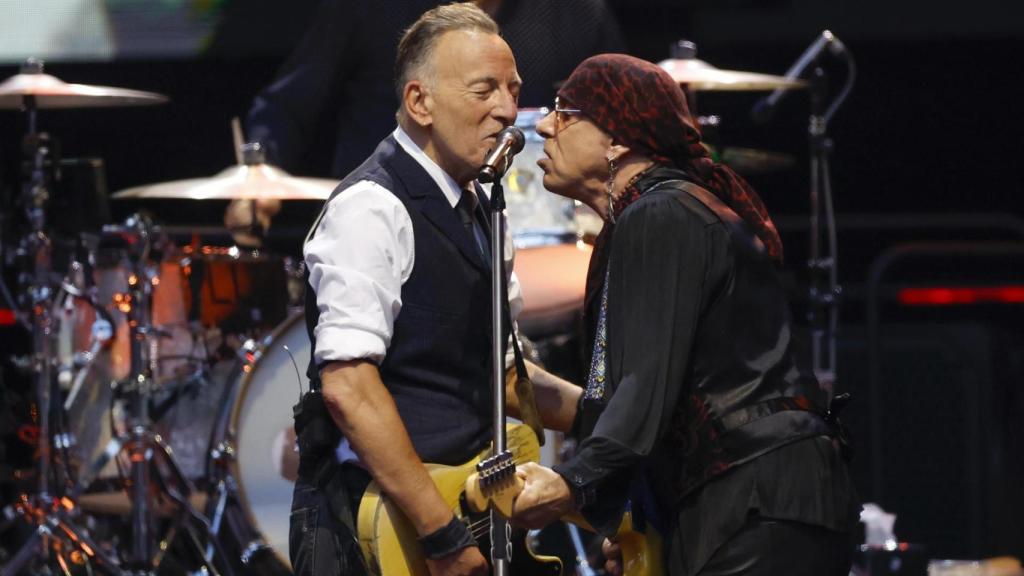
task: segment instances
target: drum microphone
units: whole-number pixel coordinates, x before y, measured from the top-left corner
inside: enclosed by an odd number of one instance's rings
[[[479,169],[478,180],[482,183],[488,183],[493,182],[501,178],[510,166],[514,155],[521,151],[525,144],[525,138],[522,131],[514,126],[508,126],[498,134],[496,146],[486,158],[483,166]]]
[[[797,80],[804,72],[807,67],[815,61],[827,47],[832,54],[841,54],[845,49],[845,45],[828,30],[824,30],[818,37],[804,52],[785,74],[785,78],[790,81]],[[772,93],[756,102],[750,113],[752,120],[757,123],[762,124],[770,120],[783,96],[790,91],[785,88],[777,88]]]

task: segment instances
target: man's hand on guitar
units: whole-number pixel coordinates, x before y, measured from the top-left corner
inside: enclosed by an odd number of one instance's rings
[[[485,558],[477,546],[471,546],[456,551],[446,556],[433,560],[427,559],[426,563],[432,576],[445,576],[449,575],[462,576],[482,576],[488,574],[489,567]]]
[[[573,500],[571,490],[563,478],[551,469],[531,462],[517,466],[516,475],[524,481],[523,491],[516,497],[513,506],[512,523],[517,526],[530,529],[541,528],[557,520],[573,510]]]

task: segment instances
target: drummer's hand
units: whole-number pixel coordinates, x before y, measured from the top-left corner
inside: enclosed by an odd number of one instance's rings
[[[269,231],[272,218],[282,209],[281,200],[273,199],[241,200],[236,199],[229,204],[224,215],[224,224],[232,234],[235,242],[248,246],[257,246],[261,243],[260,238],[252,234],[254,226],[253,221],[254,214],[257,223],[261,229],[260,235],[265,234]]]
[[[528,461],[528,463],[517,466],[517,476],[524,481],[524,489],[514,500],[511,520],[514,525],[529,529],[542,528],[573,510],[573,498],[569,486],[561,476],[551,469]]]
[[[622,552],[617,539],[605,539],[602,545],[602,552],[605,558],[605,562],[604,567],[606,571],[613,576],[622,576],[623,572]]]

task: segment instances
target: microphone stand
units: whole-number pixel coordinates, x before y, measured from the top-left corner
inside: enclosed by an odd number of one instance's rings
[[[505,424],[506,416],[504,376],[504,365],[506,338],[504,336],[503,315],[504,309],[504,238],[505,234],[503,212],[506,206],[501,180],[502,174],[497,174],[493,181],[490,198],[491,258],[491,288],[492,304],[491,309],[492,333],[493,434],[493,449],[492,456],[496,458],[506,451],[506,431]],[[510,573],[511,547],[511,527],[508,520],[495,509],[490,510],[491,530],[491,557],[494,576],[506,576]]]
[[[838,327],[838,300],[841,290],[838,284],[837,240],[836,235],[829,164],[829,159],[832,143],[827,134],[827,119],[824,114],[823,104],[826,87],[825,73],[820,64],[816,62],[812,73],[810,99],[811,109],[808,126],[808,138],[810,150],[810,246],[807,264],[809,276],[809,299],[808,318],[811,330],[812,368],[821,385],[833,394],[836,377],[836,351]],[[825,219],[825,226],[823,231],[820,220],[823,215]],[[825,253],[821,250],[825,240]]]
[[[811,333],[812,367],[815,375],[831,397],[835,394],[837,366],[837,342],[839,323],[838,305],[841,289],[838,283],[837,238],[829,158],[833,148],[833,140],[827,135],[828,123],[850,92],[856,77],[856,66],[851,52],[827,31],[821,36],[842,49],[837,51],[845,58],[848,69],[846,81],[836,98],[826,107],[827,82],[822,62],[824,51],[818,48],[812,61],[810,100],[811,108],[808,125],[808,137],[810,153],[810,244],[807,264],[809,273],[808,316]],[[820,220],[823,216],[825,221],[823,229]]]

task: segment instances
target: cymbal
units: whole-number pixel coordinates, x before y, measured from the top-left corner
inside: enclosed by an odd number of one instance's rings
[[[712,155],[717,161],[728,166],[737,172],[744,175],[757,175],[780,171],[792,167],[795,163],[795,158],[789,154],[761,149],[737,147],[711,147]]]
[[[752,72],[726,70],[717,68],[698,58],[677,58],[660,61],[659,66],[666,70],[677,83],[685,84],[689,90],[702,91],[763,91],[779,89],[794,89],[806,87],[807,82],[800,80],[790,79],[785,77]]]
[[[263,199],[272,200],[323,200],[329,197],[338,184],[336,180],[291,176],[279,168],[265,163],[231,166],[211,178],[188,179],[135,187],[120,191],[111,196],[116,199],[177,199],[210,200]]]
[[[156,93],[120,88],[67,83],[51,75],[40,72],[23,72],[9,78],[0,84],[0,109],[22,109],[26,97],[35,96],[36,108],[44,109],[100,107],[153,105],[168,102],[168,97]]]

